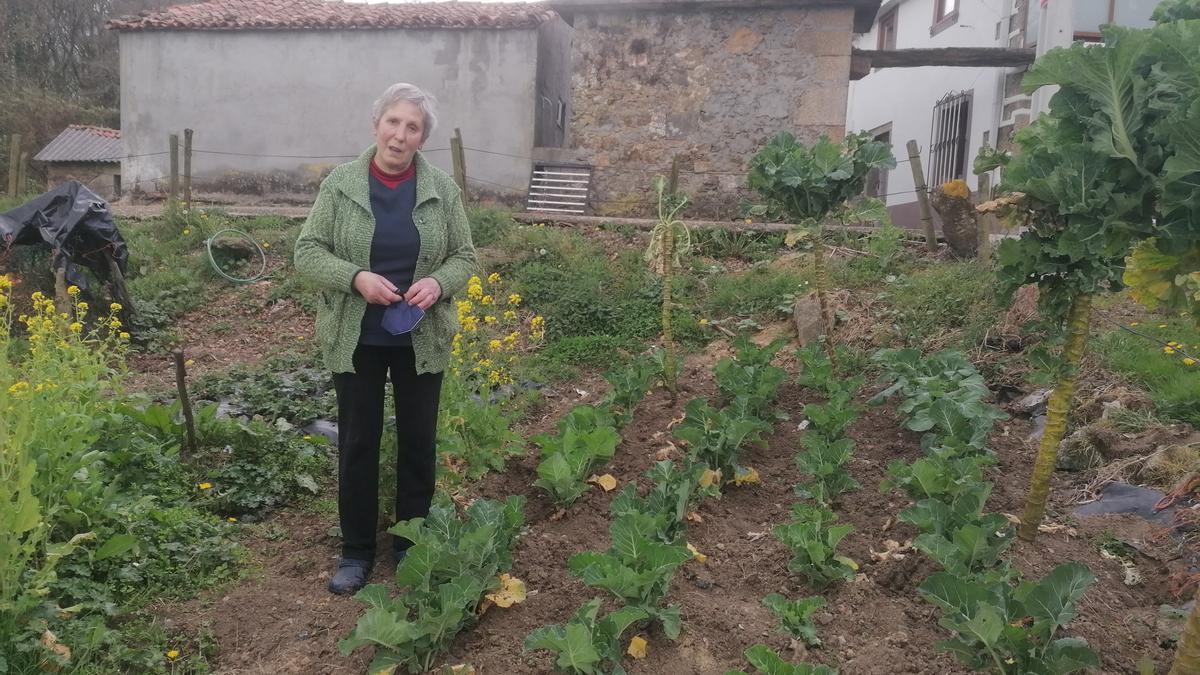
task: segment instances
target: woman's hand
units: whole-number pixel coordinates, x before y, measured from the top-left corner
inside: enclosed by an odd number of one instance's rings
[[[404,299],[397,291],[397,287],[381,275],[364,270],[356,274],[353,281],[353,287],[362,297],[372,304],[388,306]]]
[[[421,310],[426,311],[441,297],[441,288],[438,282],[431,277],[426,277],[415,282],[411,285],[404,297],[409,304],[418,306]]]

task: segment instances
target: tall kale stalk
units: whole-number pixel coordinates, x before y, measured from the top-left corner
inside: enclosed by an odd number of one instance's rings
[[[644,258],[662,278],[663,379],[664,385],[670,394],[672,403],[676,400],[678,389],[677,384],[678,360],[673,338],[672,314],[673,310],[672,291],[674,271],[691,248],[690,231],[678,215],[689,202],[688,197],[668,189],[666,178],[659,176],[654,183],[658,201],[658,222],[651,232],[650,242]]]
[[[890,145],[874,140],[866,133],[848,135],[841,143],[835,143],[823,135],[812,148],[802,145],[791,133],[781,132],[752,159],[748,185],[763,196],[771,206],[781,209],[799,229],[787,236],[786,243],[790,246],[805,238],[811,239],[816,293],[825,335],[824,347],[836,370],[836,356],[831,339],[833,323],[828,297],[828,280],[822,234],[824,221],[850,210],[849,201],[862,194],[869,171],[879,168],[894,168],[896,164]]]

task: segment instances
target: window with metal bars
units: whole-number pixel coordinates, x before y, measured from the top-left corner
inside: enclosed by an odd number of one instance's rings
[[[928,176],[928,183],[931,187],[939,186],[953,179],[966,179],[972,96],[971,92],[949,93],[936,103],[933,111]]]

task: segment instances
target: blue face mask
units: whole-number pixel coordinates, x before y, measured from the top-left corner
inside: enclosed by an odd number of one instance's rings
[[[405,301],[401,301],[388,306],[384,313],[381,324],[383,328],[393,335],[400,335],[412,331],[425,315],[424,311],[415,305],[411,305]]]

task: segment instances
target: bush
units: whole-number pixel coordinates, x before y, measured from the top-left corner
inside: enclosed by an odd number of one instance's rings
[[[478,247],[490,246],[503,238],[513,225],[511,214],[505,210],[492,207],[472,207],[467,210],[467,215],[471,230],[473,244]]]
[[[893,323],[892,330],[899,344],[919,347],[931,340],[937,340],[941,347],[971,348],[983,340],[988,329],[998,321],[1005,309],[997,303],[995,282],[991,271],[971,261],[936,263],[898,279],[888,292],[879,295],[890,306],[885,314]]]

